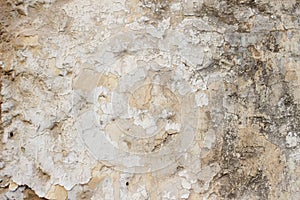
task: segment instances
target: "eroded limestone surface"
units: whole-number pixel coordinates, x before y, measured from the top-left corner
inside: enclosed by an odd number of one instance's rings
[[[300,56],[300,35],[299,30],[300,1],[294,0],[129,0],[0,0],[1,125],[0,168],[0,199],[55,199],[59,200],[74,199],[117,199],[154,199],[300,199]]]

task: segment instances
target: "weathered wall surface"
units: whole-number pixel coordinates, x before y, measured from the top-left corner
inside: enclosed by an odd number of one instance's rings
[[[154,199],[300,199],[300,55],[300,2],[296,0],[186,0],[38,0],[0,0],[0,34],[1,96],[0,199],[96,199]]]

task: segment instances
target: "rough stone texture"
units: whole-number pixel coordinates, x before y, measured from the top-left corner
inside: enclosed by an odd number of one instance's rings
[[[0,199],[84,199],[142,199],[252,199],[300,199],[300,34],[300,2],[296,0],[144,0],[0,0],[1,125],[0,166]]]

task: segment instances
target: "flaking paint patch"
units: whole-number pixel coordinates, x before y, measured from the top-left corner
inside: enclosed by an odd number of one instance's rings
[[[299,98],[299,47],[299,24],[296,19],[299,14],[299,3],[295,1],[278,2],[260,1],[200,1],[160,0],[94,1],[51,1],[0,1],[1,105],[1,119],[0,196],[4,198],[34,199],[232,199],[299,199]]]

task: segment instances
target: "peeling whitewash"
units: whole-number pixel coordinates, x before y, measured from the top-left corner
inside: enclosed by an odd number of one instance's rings
[[[271,1],[267,0],[55,0],[0,0],[1,125],[0,170],[0,199],[36,199],[73,200],[81,199],[106,200],[187,199],[300,199],[300,150],[299,146],[300,114],[300,61],[299,57],[300,43],[299,22],[300,4],[298,0]]]

